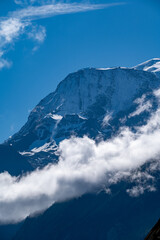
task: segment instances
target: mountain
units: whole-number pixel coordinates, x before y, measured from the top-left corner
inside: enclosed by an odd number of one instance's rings
[[[33,168],[29,163],[27,160],[27,158],[18,153],[12,146],[4,145],[0,145],[0,172],[8,171],[11,175],[17,176],[23,173],[23,172],[32,171],[33,169]]]
[[[134,67],[134,69],[146,71],[155,73],[156,74],[159,76],[160,76],[160,58],[154,58],[150,60],[149,60]]]
[[[68,75],[58,86],[56,90],[40,101],[40,103],[34,108],[29,116],[27,123],[23,126],[21,130],[5,143],[13,146],[20,154],[27,157],[29,162],[35,167],[39,166],[43,166],[50,162],[56,162],[58,158],[56,153],[59,142],[74,135],[81,137],[87,134],[90,138],[97,139],[99,136],[102,140],[109,138],[117,132],[119,127],[126,126],[134,127],[142,124],[146,121],[153,109],[156,109],[157,105],[156,99],[152,91],[160,86],[160,79],[155,74],[148,72],[134,69],[124,68],[117,68],[101,69],[87,68]],[[140,113],[136,112],[139,107],[140,109]]]
[[[160,237],[160,218],[159,220],[151,230],[145,239],[146,240],[153,239],[154,240],[158,240]]]
[[[101,192],[98,194],[91,194],[85,195],[80,198],[71,200],[63,203],[59,203],[55,204],[41,215],[33,218],[27,218],[25,222],[12,240],[41,240],[45,239],[50,240],[58,240],[62,239],[71,240],[86,240],[90,239],[95,240],[143,240],[154,224],[159,220],[160,208],[159,204],[160,200],[160,191],[147,193],[137,198],[132,198],[127,195],[125,191],[126,185],[124,182],[112,188],[112,194],[108,196],[105,192]]]
[[[13,175],[17,175],[24,171],[29,171],[33,168],[42,167],[49,163],[56,163],[58,160],[58,149],[59,143],[63,140],[74,136],[81,137],[86,135],[98,142],[102,140],[107,140],[119,133],[120,128],[124,127],[128,127],[134,131],[138,127],[144,125],[152,114],[158,109],[158,101],[154,93],[160,87],[159,66],[160,59],[153,59],[132,68],[108,68],[104,69],[88,68],[80,70],[67,76],[58,86],[56,90],[41,100],[39,104],[32,110],[26,123],[17,133],[0,146],[0,171],[8,171]],[[61,239],[77,240],[81,239],[116,240],[126,240],[131,239],[142,240],[147,234],[158,219],[160,215],[160,206],[159,208],[160,196],[159,188],[160,180],[160,168],[154,163],[151,167],[150,163],[133,173],[134,183],[131,180],[118,182],[111,187],[110,191],[105,191],[104,187],[98,192],[84,195],[79,198],[60,203],[56,203],[44,212],[36,216],[28,217],[24,222],[12,229],[14,240]],[[141,194],[133,197],[128,194],[127,190],[137,187]],[[2,240],[10,238],[5,238],[5,232],[7,228],[0,226],[0,237]],[[143,190],[142,186],[143,184],[148,191]]]

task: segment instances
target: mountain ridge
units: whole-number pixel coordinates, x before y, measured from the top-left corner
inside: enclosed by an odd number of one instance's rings
[[[129,128],[134,131],[137,127],[145,125],[150,116],[158,109],[158,103],[154,93],[160,86],[160,79],[158,74],[133,68],[116,68],[98,69],[89,68],[76,72],[69,75],[59,84],[55,92],[51,93],[36,106],[30,115],[27,122],[20,131],[7,141],[1,146],[9,147],[15,151],[18,155],[30,163],[34,169],[42,167],[50,163],[57,163],[59,156],[57,153],[59,143],[63,140],[75,136],[80,138],[86,135],[96,141],[106,140],[117,134],[122,127]],[[109,239],[119,240],[119,233],[123,239],[130,239],[133,234],[133,239],[142,240],[160,213],[159,205],[159,170],[158,166],[154,163],[151,170],[149,163],[140,169],[134,174],[133,179],[113,185],[109,191],[103,187],[100,191],[90,195],[90,194],[62,203],[57,203],[40,215],[33,217],[28,217],[13,239],[24,239],[45,239],[49,240],[53,236],[57,239],[78,239],[77,232],[80,236],[80,239],[88,239],[88,235],[79,227],[82,226],[84,230],[89,226],[91,235],[93,228],[93,239],[100,235],[99,239]],[[79,86],[83,83],[81,94],[90,99],[80,104],[79,98],[74,99],[75,95],[79,97]],[[141,196],[131,196],[126,189],[133,189],[138,186]],[[128,218],[133,216],[127,215],[128,210],[131,215],[136,212],[134,221],[128,222]],[[29,170],[20,165],[20,171],[17,175]],[[157,192],[154,187],[155,178],[157,182]],[[68,86],[66,83],[66,79],[72,83]],[[90,83],[94,83],[92,87],[86,88]],[[67,107],[73,102],[72,108]],[[8,171],[8,166],[2,169]],[[71,226],[77,231],[71,231]],[[147,188],[150,183],[152,188]],[[138,223],[133,228],[134,222]],[[126,203],[128,207],[126,212]],[[151,199],[153,204],[150,204]]]
[[[122,125],[122,120],[128,116],[129,116],[128,121],[129,126],[135,125],[135,121],[131,125],[131,116],[138,106],[134,101],[142,97],[142,95],[146,95],[146,98],[143,103],[151,101],[154,102],[154,107],[156,104],[152,91],[160,86],[160,78],[154,73],[136,69],[134,68],[114,67],[116,68],[99,69],[93,68],[86,68],[70,74],[63,80],[58,85],[55,91],[43,98],[31,112],[26,123],[19,132],[12,136],[12,138],[7,141],[6,144],[11,144],[19,153],[28,157],[31,164],[35,166],[43,166],[50,162],[57,161],[57,156],[55,153],[58,147],[59,142],[74,135],[80,136],[87,135],[95,139],[99,134],[103,138],[109,138],[114,127],[115,128]],[[142,112],[147,114],[147,109]],[[110,124],[106,122],[107,117]],[[138,125],[140,121],[136,120]],[[112,128],[108,125],[112,125]]]

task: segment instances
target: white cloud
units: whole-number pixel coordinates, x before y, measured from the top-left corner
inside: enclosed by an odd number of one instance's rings
[[[16,39],[18,39],[25,31],[29,36],[29,37],[35,41],[39,44],[43,42],[46,36],[46,29],[42,26],[38,27],[34,25],[33,20],[37,19],[42,18],[52,17],[56,15],[68,14],[96,10],[111,7],[118,5],[122,5],[124,3],[102,4],[95,4],[73,3],[55,3],[55,1],[45,1],[39,0],[41,1],[33,0],[15,0],[15,3],[24,7],[13,12],[10,12],[6,18],[0,18],[0,51],[5,53],[5,49],[9,44],[13,44]],[[5,68],[3,67],[8,67],[7,61],[0,57],[0,69]],[[29,28],[25,28],[29,25],[32,26],[32,32],[28,31]],[[39,48],[37,44],[33,49],[34,52]]]
[[[20,0],[14,0],[15,4],[22,5],[26,3],[26,1]]]
[[[30,19],[30,20],[42,18],[51,17],[57,15],[67,14],[74,13],[89,11],[97,10],[115,6],[123,4],[121,3],[101,4],[92,4],[74,3],[58,3],[56,4],[47,4],[40,6],[30,6],[24,9],[14,12],[10,15],[14,16],[12,17],[17,16],[21,19]]]
[[[150,185],[145,186],[143,185],[137,185],[139,186],[135,186],[132,188],[127,190],[127,193],[132,197],[138,197],[140,195],[144,194],[145,191],[153,192],[157,190],[156,189],[154,186]]]
[[[39,4],[46,4],[53,3],[56,1],[52,0],[14,0],[15,4],[22,5],[22,6],[27,5],[37,4],[35,3]]]
[[[19,35],[20,31],[22,31],[25,26],[26,25],[22,23],[19,19],[15,18],[8,18],[10,19],[2,20],[0,23],[0,44],[3,44],[4,41],[5,45],[7,43],[9,43],[15,38]]]
[[[143,174],[138,172],[134,175],[133,172],[146,163],[153,159],[154,163],[150,169],[150,171],[155,169],[155,161],[160,166],[160,109],[158,109],[151,117],[146,125],[137,129],[135,133],[131,132],[128,128],[123,129],[119,135],[107,141],[103,141],[98,144],[93,140],[87,137],[79,138],[72,138],[61,142],[59,148],[59,161],[57,165],[50,165],[41,170],[37,170],[25,176],[19,177],[18,178],[10,176],[7,172],[0,174],[0,220],[4,222],[7,221],[16,221],[24,219],[28,215],[46,208],[56,201],[63,201],[70,198],[80,196],[85,193],[104,187],[108,188],[122,179],[131,176],[131,181],[137,181],[138,185],[127,191],[132,196],[137,196],[146,190],[151,191],[155,191],[154,185],[147,185],[145,179],[150,179],[150,174],[147,173]]]
[[[156,162],[157,161],[153,161],[145,170],[139,169],[133,173],[130,177],[131,184],[132,183],[134,183],[134,186],[130,189],[128,189],[126,190],[129,195],[133,197],[137,197],[142,194],[144,194],[145,191],[152,192],[152,191],[156,191],[156,180],[154,176],[153,176],[155,172],[158,171],[159,171],[160,163],[160,161]],[[151,175],[152,173],[153,175]]]
[[[26,23],[22,23],[19,19],[13,18],[7,18],[9,19],[4,19],[0,20],[0,70],[4,68],[8,68],[11,66],[11,62],[3,58],[3,54],[4,55],[9,44],[12,44],[15,39],[23,32],[24,28],[27,24],[27,21]]]
[[[44,39],[45,41],[46,35],[46,31],[45,27],[44,27],[40,25],[41,26],[32,26],[31,32],[30,30],[28,33],[27,32],[29,38],[34,40],[38,42],[39,43],[43,43]]]
[[[12,64],[8,61],[2,58],[0,58],[0,70],[4,68],[9,68],[11,65]]]

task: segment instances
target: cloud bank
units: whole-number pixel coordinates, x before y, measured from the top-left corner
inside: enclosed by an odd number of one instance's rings
[[[137,128],[136,132],[132,132],[127,128],[122,129],[120,133],[115,137],[107,141],[103,141],[98,144],[93,140],[85,136],[82,138],[78,138],[74,137],[70,139],[62,141],[59,146],[59,162],[55,165],[49,165],[40,171],[38,169],[31,173],[21,177],[14,177],[5,172],[0,174],[0,222],[16,222],[24,219],[29,215],[47,208],[55,202],[63,201],[74,197],[78,197],[85,193],[104,188],[104,186],[107,188],[116,183],[124,178],[131,176],[132,181],[139,182],[141,178],[145,180],[152,178],[148,173],[140,173],[137,169],[146,163],[154,160],[154,164],[150,167],[150,171],[156,169],[160,166],[160,109],[158,109],[151,117],[145,126]],[[132,196],[137,196],[145,191],[155,191],[156,189],[151,186],[142,186],[140,185],[126,191]],[[157,91],[156,94],[159,99],[160,96],[160,91]],[[136,174],[132,174],[134,170]]]
[[[37,42],[37,44],[42,44],[45,39],[46,35],[46,31],[44,26],[38,25],[35,24],[35,20],[42,18],[46,18],[51,17],[58,15],[70,14],[74,13],[90,11],[111,7],[124,4],[122,3],[101,4],[69,3],[56,3],[53,1],[36,1],[32,0],[30,1],[26,1],[16,0],[15,3],[20,5],[24,8],[19,8],[15,11],[8,13],[8,16],[0,18],[0,69],[6,67],[10,67],[11,63],[4,58],[7,51],[9,45],[13,46],[14,42],[22,35],[25,34],[31,39]],[[34,49],[38,49],[37,45]]]

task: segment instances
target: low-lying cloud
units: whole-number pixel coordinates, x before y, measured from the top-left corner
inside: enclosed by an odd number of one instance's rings
[[[131,172],[136,171],[139,167],[152,160],[159,165],[160,149],[160,109],[158,109],[151,117],[146,125],[141,127],[137,128],[135,133],[131,132],[128,128],[122,129],[119,135],[107,141],[103,141],[97,144],[95,141],[85,136],[82,138],[78,138],[74,137],[70,139],[62,141],[59,146],[59,153],[60,155],[58,164],[54,165],[47,165],[44,169],[35,171],[22,177],[14,177],[5,172],[0,174],[0,222],[10,222],[19,221],[26,218],[29,215],[47,208],[55,202],[63,201],[71,198],[80,196],[85,193],[100,189],[105,186],[107,188],[119,181],[125,177],[130,175]],[[145,187],[139,186],[127,191],[131,196],[135,196],[144,192],[144,190],[155,191],[153,187]],[[131,177],[138,180],[139,172]],[[160,91],[155,92],[158,98],[160,95]],[[149,178],[149,175],[145,174],[143,177]],[[154,168],[155,164],[151,167]]]

